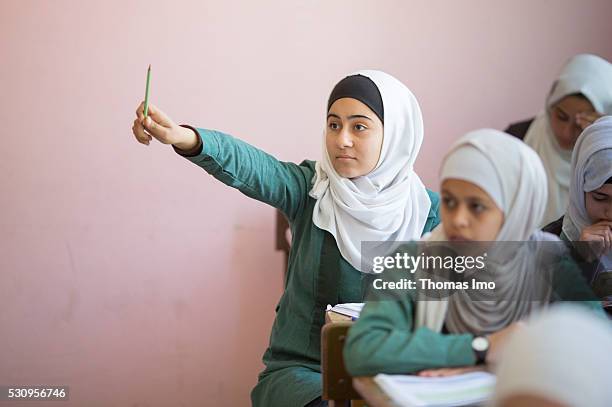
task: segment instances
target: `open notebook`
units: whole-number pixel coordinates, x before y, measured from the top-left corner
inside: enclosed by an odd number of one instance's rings
[[[334,306],[328,305],[326,310],[331,311],[357,319],[358,319],[362,309],[365,303],[344,303],[342,304],[338,304]]]
[[[422,377],[411,375],[392,375],[380,374],[374,377],[374,380],[383,392],[397,405],[403,407],[445,407],[475,405],[479,405],[486,401],[492,396],[496,379],[494,375],[484,372],[472,372],[448,377]]]

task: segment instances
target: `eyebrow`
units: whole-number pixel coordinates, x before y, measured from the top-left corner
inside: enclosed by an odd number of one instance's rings
[[[476,196],[468,196],[466,197],[461,198],[462,200],[473,201],[471,202],[476,201],[483,204],[488,204],[488,203],[484,198]],[[452,196],[453,198],[457,198],[454,194],[449,191],[445,189],[442,189],[440,193],[445,194]]]
[[[485,200],[484,198],[472,196],[468,196],[470,197],[464,198],[468,201],[472,203],[478,203],[484,205],[490,205],[490,204],[489,200]]]
[[[348,116],[347,119],[350,120],[357,118],[363,118],[368,120],[373,121],[370,117],[363,115],[350,115],[352,116]],[[329,113],[327,117],[329,119],[330,117],[334,117],[338,119],[341,119],[341,117],[333,113]]]

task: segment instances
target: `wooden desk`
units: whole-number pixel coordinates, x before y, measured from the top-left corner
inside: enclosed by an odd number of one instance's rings
[[[385,395],[374,381],[372,377],[367,377],[354,377],[352,381],[353,387],[363,398],[368,407],[397,407],[386,394]]]
[[[326,311],[325,316],[325,323],[338,322],[344,322],[346,321],[351,322],[352,318],[343,314],[340,314],[333,311]]]
[[[396,406],[387,395],[385,395],[375,382],[372,377],[356,377],[352,379],[353,388],[363,397],[368,407],[396,407]],[[348,322],[352,322],[352,318],[348,316],[331,311],[327,311],[325,315],[325,323]],[[353,401],[354,406],[362,405],[361,400],[357,402]]]
[[[321,345],[322,353],[321,362],[323,387],[322,398],[329,401],[330,407],[339,406],[344,406],[350,403],[352,407],[360,407],[364,406],[363,401],[358,399],[359,395],[352,387],[352,381],[345,368],[342,352],[348,330],[353,323],[351,317],[328,310],[325,314],[325,324],[322,330],[322,341]]]

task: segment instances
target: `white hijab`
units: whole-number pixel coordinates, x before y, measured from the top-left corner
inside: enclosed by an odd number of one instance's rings
[[[568,406],[609,407],[612,401],[612,388],[609,377],[612,364],[612,324],[603,317],[597,317],[594,312],[576,305],[560,304],[529,320],[525,327],[512,336],[502,350],[499,367],[497,369],[497,381],[493,399],[489,405],[500,406],[511,396],[526,395],[538,396]]]
[[[551,128],[549,116],[549,109],[556,103],[566,96],[579,93],[584,95],[591,103],[596,111],[601,114],[612,114],[612,64],[603,58],[589,54],[582,54],[572,57],[564,67],[554,83],[546,100],[546,108],[537,115],[527,132],[524,141],[537,152],[543,162],[548,178],[548,201],[544,218],[539,226],[544,226],[549,223],[556,220],[565,213],[568,203],[570,176],[571,151],[561,149]]]
[[[544,213],[547,193],[545,171],[540,159],[534,151],[519,140],[505,133],[491,129],[482,129],[468,133],[455,143],[445,157],[441,169],[440,182],[452,178],[471,182],[484,190],[504,213],[504,223],[495,241],[528,241],[559,240],[556,236],[536,230]],[[541,249],[537,244],[525,245],[519,246],[526,253],[518,253],[502,265],[497,265],[495,280],[497,285],[493,299],[473,302],[464,292],[457,292],[447,301],[418,301],[416,307],[416,327],[425,326],[439,333],[445,323],[450,332],[482,334],[492,333],[527,315],[542,305],[532,301],[520,301],[520,298],[547,298],[551,290],[533,282],[538,279],[533,274],[533,262],[538,253],[530,253]],[[426,238],[431,241],[447,241],[442,223]],[[534,295],[534,290],[546,290],[544,295]],[[514,301],[497,300],[510,298]]]
[[[430,210],[431,203],[425,187],[413,168],[423,140],[423,126],[422,115],[417,100],[408,88],[392,76],[380,71],[365,70],[356,73],[367,77],[373,81],[379,90],[384,108],[383,140],[381,154],[375,169],[367,175],[351,179],[341,177],[334,169],[329,157],[324,139],[322,160],[316,163],[316,170],[310,195],[317,200],[313,212],[313,221],[316,226],[332,234],[344,259],[358,270],[366,272],[372,267],[361,268],[361,241],[406,241],[420,238]]]
[[[582,229],[592,224],[585,207],[585,192],[590,192],[599,188],[612,176],[612,116],[604,116],[585,129],[577,141],[572,155],[571,168],[572,179],[570,185],[569,207],[563,221],[563,231],[570,241],[579,241]]]

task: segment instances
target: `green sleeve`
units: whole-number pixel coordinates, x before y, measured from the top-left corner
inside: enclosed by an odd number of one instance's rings
[[[423,234],[430,232],[437,226],[439,225],[441,220],[439,215],[440,199],[437,193],[427,189],[427,192],[430,199],[431,205],[428,217],[422,233]]]
[[[550,302],[572,302],[590,309],[597,314],[601,316],[606,316],[600,300],[596,296],[586,280],[583,276],[578,265],[571,257],[567,256],[562,258],[554,268],[553,272],[552,281],[553,294]]]
[[[415,373],[423,369],[475,365],[476,359],[471,347],[472,334],[441,334],[424,327],[414,330],[413,325],[413,308],[411,299],[400,301],[382,301],[366,303],[358,321],[350,328],[344,351],[344,358],[347,369],[351,375],[358,376],[379,374],[377,373],[404,374]]]
[[[306,199],[308,189],[314,172],[311,164],[306,161],[300,165],[280,161],[268,154],[242,141],[231,136],[217,131],[197,128],[197,132],[203,143],[202,151],[194,156],[184,156],[190,161],[199,166],[214,177],[225,184],[235,188],[250,197],[270,205],[282,211],[290,220],[294,219]]]

